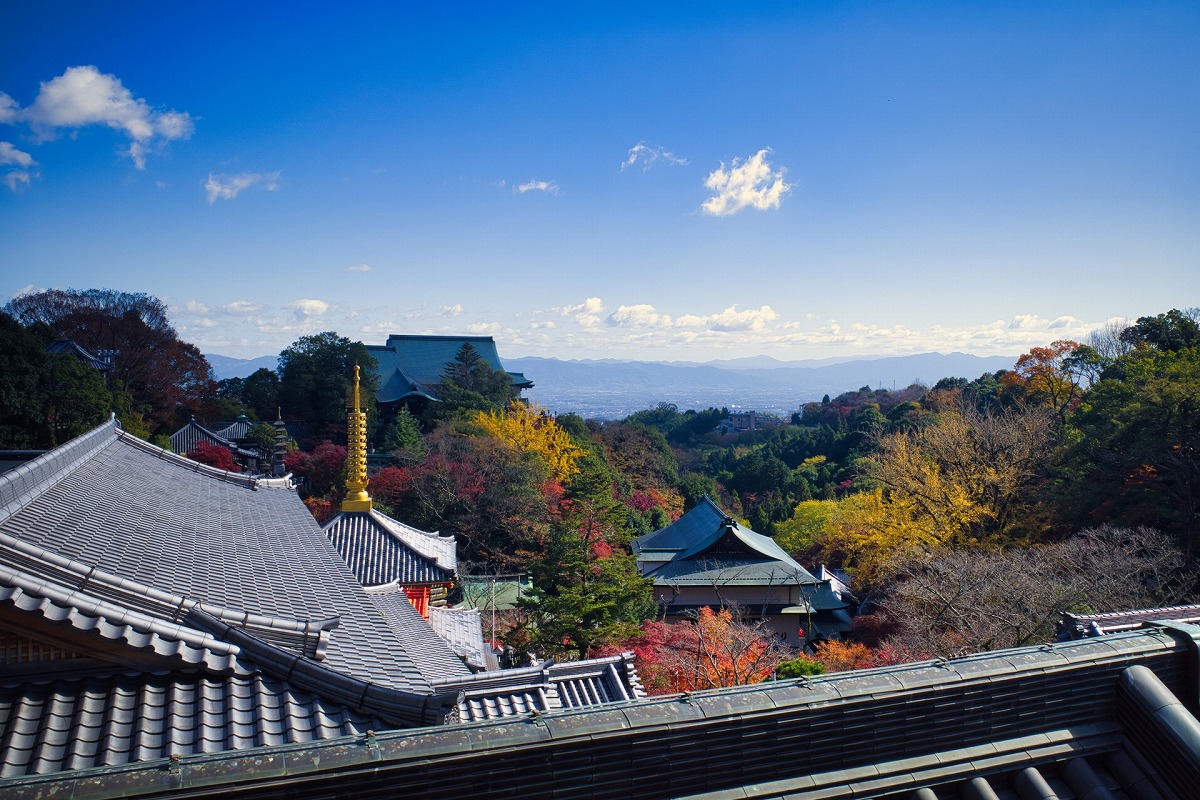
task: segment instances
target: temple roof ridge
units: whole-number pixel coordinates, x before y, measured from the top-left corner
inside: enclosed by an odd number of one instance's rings
[[[40,496],[86,461],[95,453],[114,442],[122,432],[114,414],[107,422],[15,468],[0,475],[0,524]]]
[[[223,621],[256,631],[265,638],[314,658],[323,658],[332,631],[341,623],[337,616],[319,620],[302,620],[254,613],[200,601],[165,591],[129,578],[125,578],[0,532],[0,571],[10,582],[15,581],[31,587],[31,591],[48,591],[69,604],[79,601],[81,610],[98,603],[138,614],[168,625],[177,625],[190,608],[200,606]]]

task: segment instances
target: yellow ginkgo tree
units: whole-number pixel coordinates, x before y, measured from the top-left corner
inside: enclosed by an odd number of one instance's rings
[[[559,483],[564,483],[579,471],[576,462],[586,454],[585,450],[573,443],[568,433],[557,425],[553,417],[535,404],[513,401],[505,411],[478,412],[474,422],[494,438],[522,451],[537,453],[545,463],[551,478]]]

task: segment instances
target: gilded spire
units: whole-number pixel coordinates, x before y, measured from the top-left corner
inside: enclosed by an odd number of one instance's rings
[[[360,367],[355,364],[352,405],[347,414],[347,466],[346,497],[341,506],[342,512],[366,512],[371,510],[372,502],[368,492],[366,437],[367,433],[366,413],[361,411],[360,392]]]

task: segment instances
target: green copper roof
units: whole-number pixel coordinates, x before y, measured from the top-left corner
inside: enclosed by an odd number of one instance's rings
[[[368,345],[367,349],[378,362],[380,387],[375,398],[382,403],[394,402],[407,397],[420,396],[436,400],[436,388],[442,379],[445,366],[453,361],[462,345],[469,343],[483,360],[494,370],[504,371],[497,352],[495,342],[491,336],[439,336],[391,334],[384,345]],[[533,385],[522,373],[507,372],[517,388],[528,388]]]

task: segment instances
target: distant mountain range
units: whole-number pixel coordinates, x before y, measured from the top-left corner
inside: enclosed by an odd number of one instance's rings
[[[864,387],[898,389],[916,383],[931,386],[943,377],[977,378],[983,374],[1013,368],[1015,357],[983,357],[959,353],[928,353],[915,355],[868,359],[783,362],[765,357],[703,363],[675,362],[638,362],[607,360],[564,360],[534,357],[503,359],[506,369],[524,373],[535,385],[523,395],[555,413],[576,413],[586,418],[615,419],[665,402],[675,404],[680,410],[733,407],[790,415],[805,403]]]
[[[278,356],[263,356],[251,359],[245,359],[213,354],[205,354],[217,381],[235,377],[245,378],[262,367],[273,371],[277,368]]]
[[[681,410],[719,407],[751,409],[787,415],[828,393],[831,397],[863,387],[897,389],[916,383],[931,386],[945,376],[974,379],[983,374],[1012,368],[1016,357],[983,357],[959,353],[927,353],[914,355],[865,359],[829,359],[785,362],[764,356],[701,363],[605,360],[566,360],[532,357],[502,359],[506,370],[524,373],[535,385],[523,395],[554,413],[576,413],[586,418],[617,419],[664,402],[674,404]],[[218,379],[247,376],[260,368],[276,369],[277,356],[241,359],[218,355],[206,355]]]

